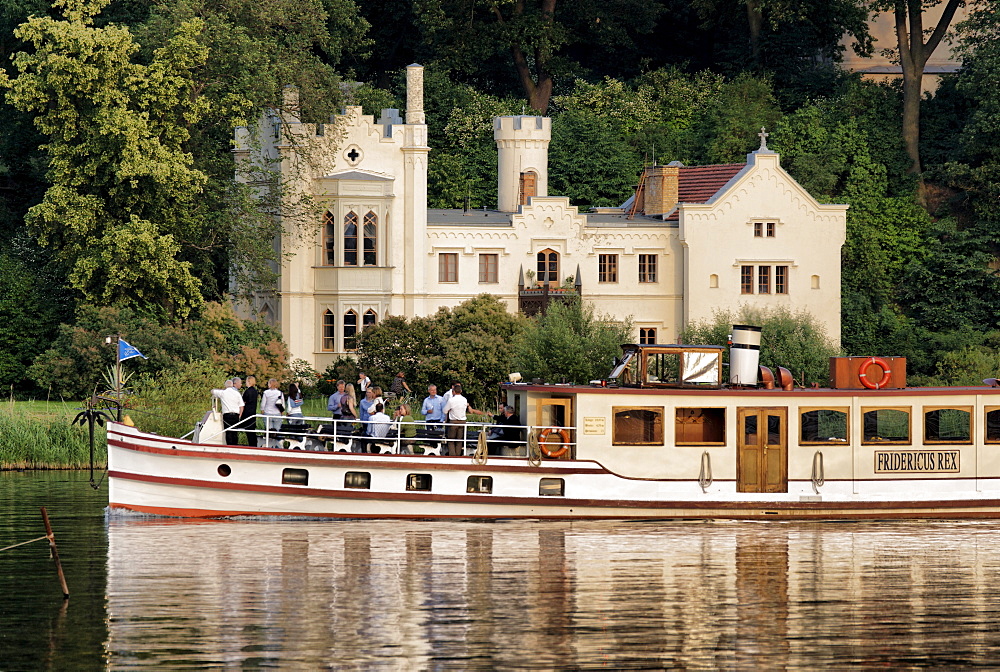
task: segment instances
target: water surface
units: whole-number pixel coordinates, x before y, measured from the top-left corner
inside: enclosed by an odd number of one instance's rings
[[[170,668],[287,669],[815,669],[822,666],[901,669],[982,667],[1000,665],[1000,524],[990,522],[794,523],[563,522],[175,521],[130,517],[104,519],[102,493],[91,493],[84,476],[57,474],[0,474],[0,495],[11,504],[0,518],[0,543],[39,535],[36,503],[47,498],[73,596],[65,607],[43,544],[2,554],[0,669]]]

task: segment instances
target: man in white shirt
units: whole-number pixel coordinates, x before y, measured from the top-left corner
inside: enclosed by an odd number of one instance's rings
[[[462,386],[456,382],[452,389],[452,395],[445,404],[443,411],[448,424],[446,428],[446,437],[452,440],[448,443],[450,456],[461,456],[464,452],[465,427],[468,412],[481,413],[470,405],[467,399],[462,394]]]
[[[242,396],[235,387],[232,380],[227,380],[223,389],[212,389],[212,396],[220,399],[222,410],[222,419],[225,430],[226,443],[230,445],[238,445],[238,431],[229,429],[239,423],[244,403]]]

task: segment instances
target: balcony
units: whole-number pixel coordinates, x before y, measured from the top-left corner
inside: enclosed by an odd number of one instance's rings
[[[545,312],[550,304],[555,301],[568,303],[582,296],[582,288],[579,282],[573,287],[558,286],[553,283],[538,283],[540,286],[526,288],[523,283],[519,285],[518,298],[518,308],[521,313],[529,317]]]

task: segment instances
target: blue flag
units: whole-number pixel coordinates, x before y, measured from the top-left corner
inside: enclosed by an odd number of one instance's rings
[[[119,338],[118,343],[118,360],[121,361],[136,357],[148,358],[139,351],[138,349],[131,345],[123,339]]]

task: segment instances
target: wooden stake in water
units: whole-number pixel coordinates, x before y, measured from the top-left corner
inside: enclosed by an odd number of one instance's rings
[[[61,565],[56,545],[54,538],[54,534],[49,520],[46,507],[40,507],[49,543],[50,552],[55,564],[56,569],[63,593],[64,599],[68,599],[70,596]]]

